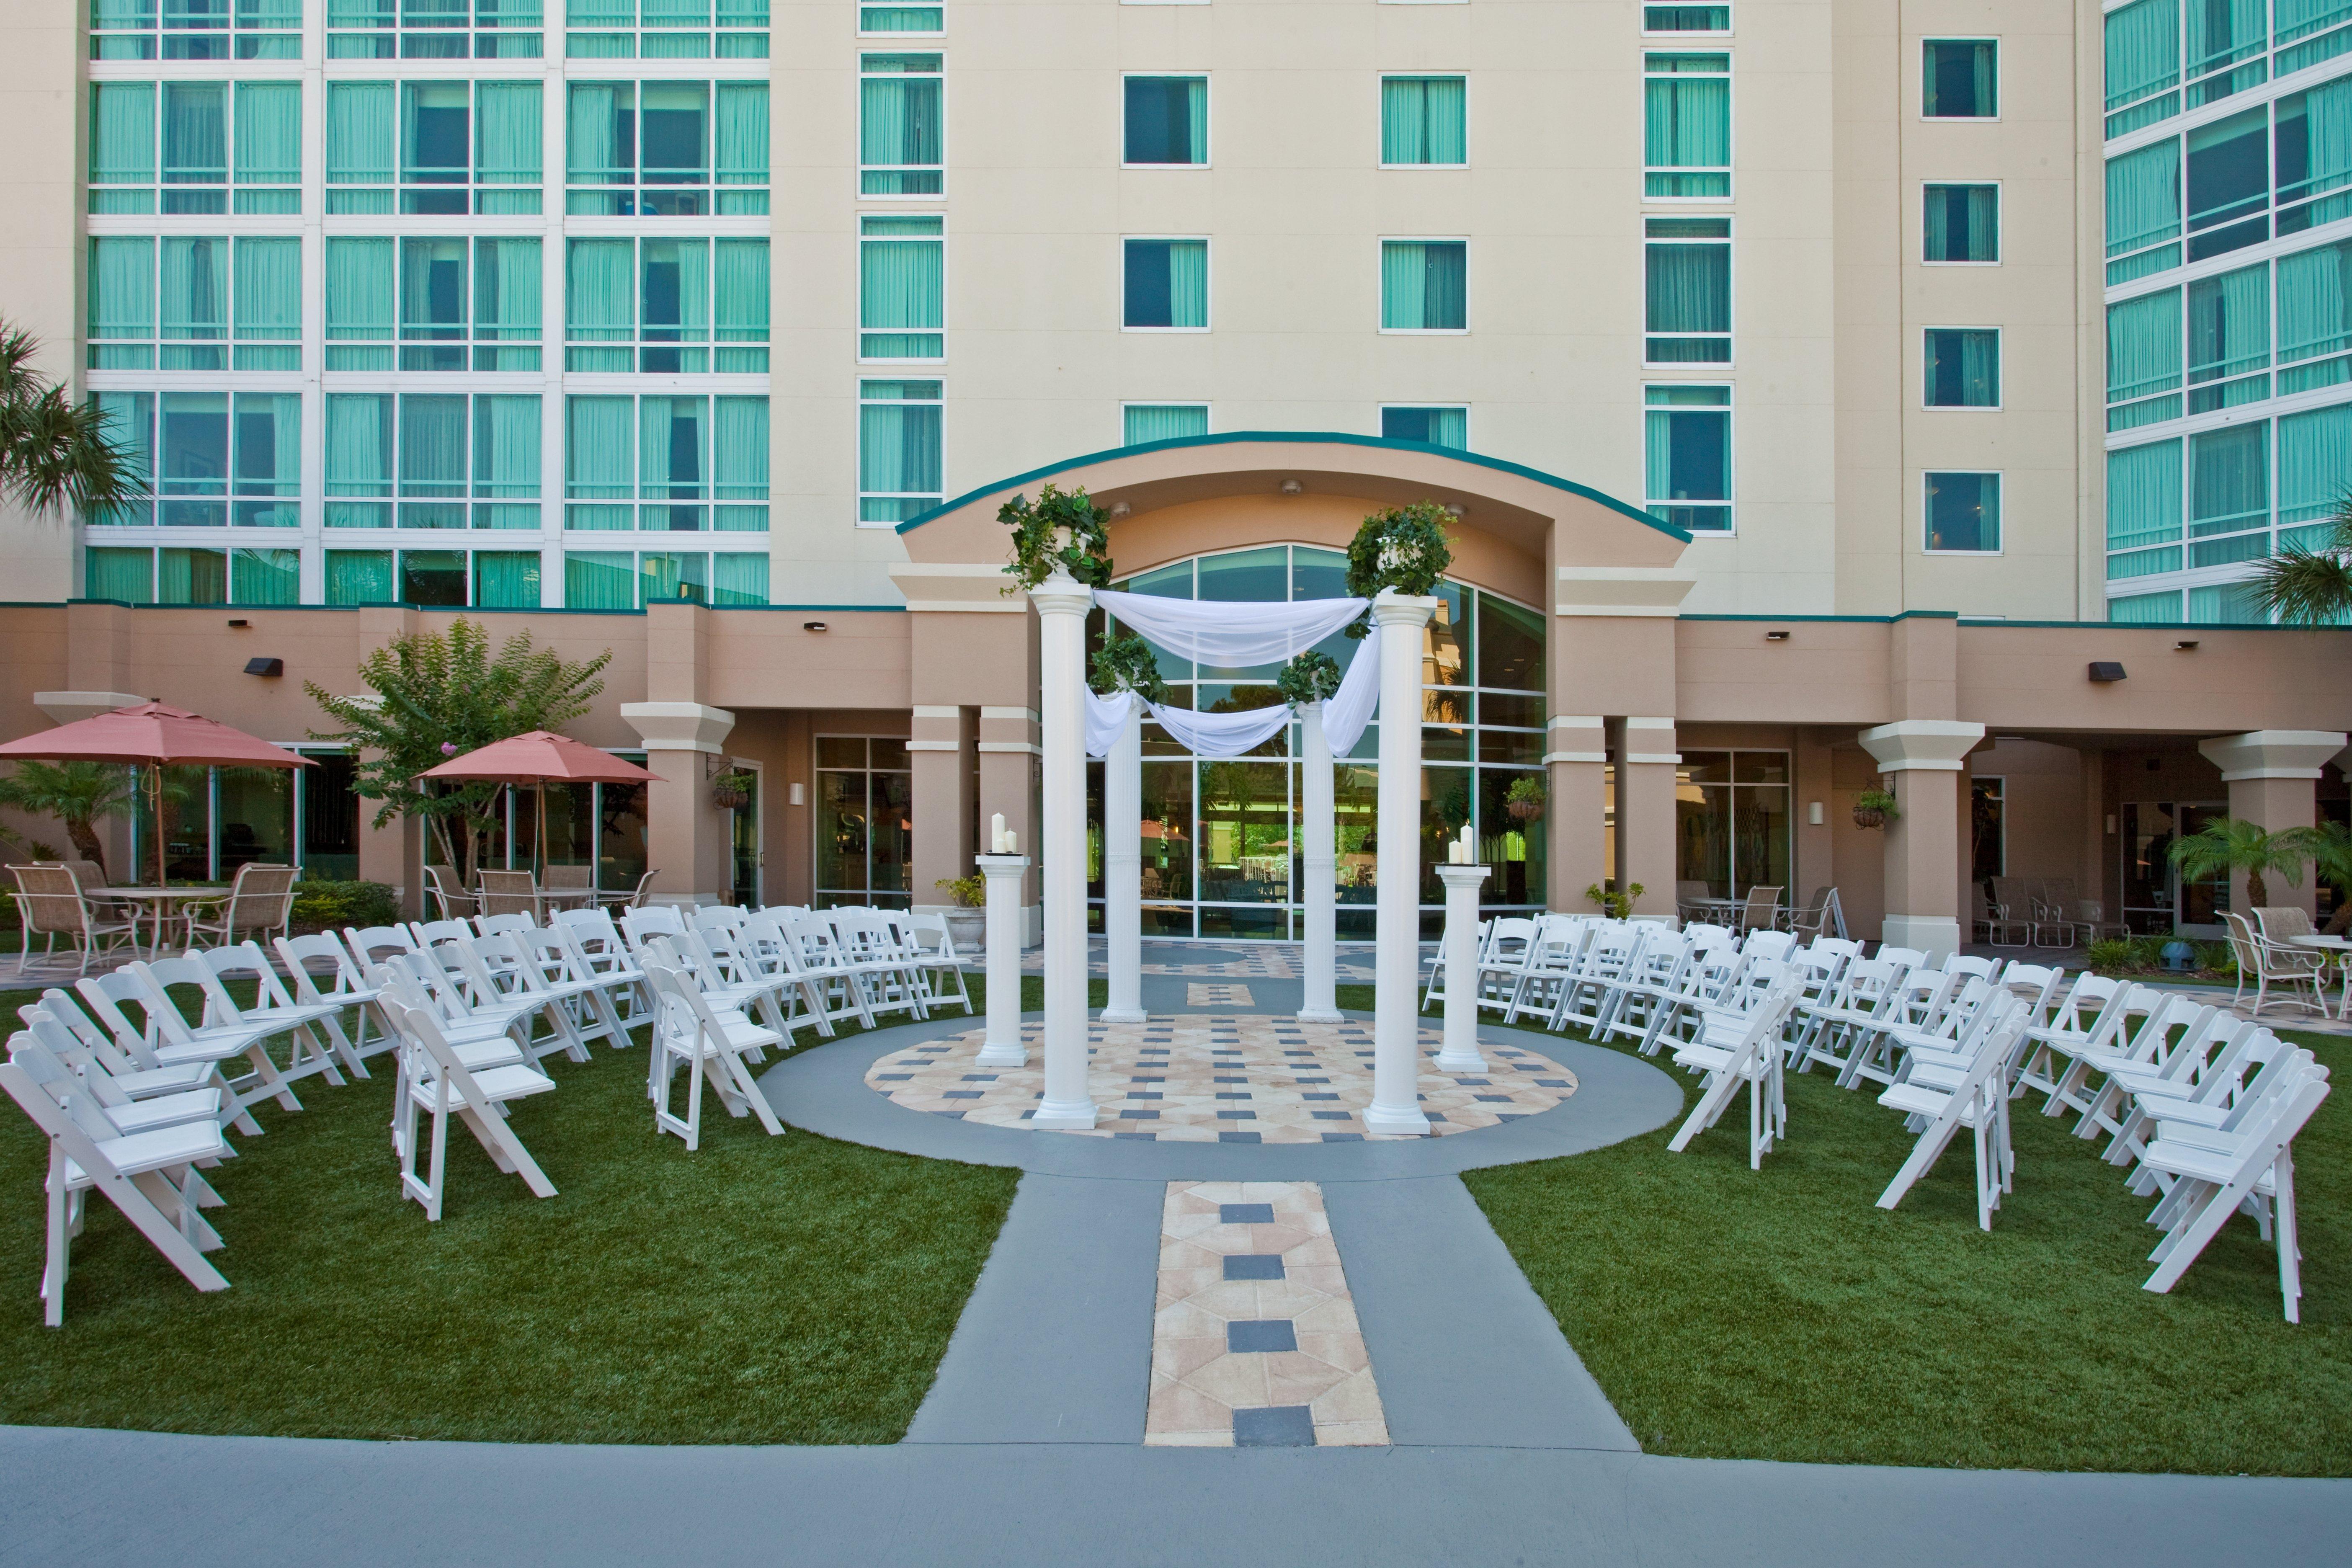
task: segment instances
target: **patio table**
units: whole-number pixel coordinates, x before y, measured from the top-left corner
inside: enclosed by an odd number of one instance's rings
[[[160,952],[165,924],[184,920],[184,904],[217,900],[227,897],[233,889],[226,885],[189,885],[174,887],[132,887],[110,886],[102,890],[105,898],[147,908],[134,910],[134,921],[142,918],[150,922],[152,935],[150,952]]]
[[[2340,1019],[2352,1015],[2352,939],[2322,934],[2296,935],[2288,939],[2292,944],[2319,951],[2323,958],[2332,958],[2340,982],[2338,1008],[2336,1016]],[[2323,1016],[2326,1015],[2323,990],[2321,999]]]

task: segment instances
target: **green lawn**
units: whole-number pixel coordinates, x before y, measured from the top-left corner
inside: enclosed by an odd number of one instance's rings
[[[2352,1474],[2352,1106],[2340,1092],[2307,1128],[2296,1147],[2305,1281],[2301,1326],[2283,1322],[2273,1257],[2247,1219],[2235,1220],[2168,1297],[2142,1290],[2157,1234],[2120,1175],[2027,1097],[2017,1103],[2018,1184],[1986,1235],[1974,1225],[1972,1152],[1963,1140],[1893,1214],[1874,1205],[1911,1144],[1898,1115],[1816,1073],[1789,1079],[1790,1135],[1757,1173],[1748,1169],[1744,1103],[1680,1156],[1664,1149],[1674,1126],[1589,1155],[1473,1172],[1465,1180],[1572,1343],[1648,1452],[1841,1463],[2293,1475]],[[2352,1042],[2296,1036],[2338,1070],[2352,1063]]]
[[[514,1124],[560,1193],[538,1201],[453,1126],[445,1219],[434,1226],[400,1196],[388,1133],[392,1061],[376,1058],[373,1080],[334,1089],[315,1079],[299,1085],[305,1113],[258,1110],[267,1136],[235,1139],[242,1153],[211,1176],[228,1205],[210,1215],[228,1246],[212,1257],[233,1288],[199,1296],[100,1198],[76,1247],[64,1328],[44,1328],[37,1292],[43,1252],[43,1142],[16,1107],[0,1100],[0,1421],[211,1433],[574,1442],[889,1443],[904,1435],[1011,1203],[1018,1173],[898,1155],[791,1131],[775,1140],[706,1103],[701,1150],[655,1133],[644,1087],[646,1054],[597,1048],[589,1065],[548,1059],[559,1090],[516,1104]],[[0,994],[7,1023],[30,993]]]

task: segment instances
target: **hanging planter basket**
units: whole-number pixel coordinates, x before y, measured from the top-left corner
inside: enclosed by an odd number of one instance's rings
[[[1853,818],[1857,826],[1867,829],[1883,828],[1885,821],[1885,813],[1881,809],[1858,805],[1853,808]]]
[[[721,809],[737,810],[750,805],[752,779],[749,774],[729,773],[719,775],[711,784],[711,797],[714,805]]]
[[[1526,822],[1538,819],[1543,816],[1544,805],[1542,801],[1535,799],[1517,799],[1507,802],[1507,809],[1510,816],[1517,820]]]
[[[1882,789],[1874,788],[1861,792],[1853,809],[1853,816],[1856,826],[1867,829],[1883,828],[1886,822],[1899,815],[1893,794]]]

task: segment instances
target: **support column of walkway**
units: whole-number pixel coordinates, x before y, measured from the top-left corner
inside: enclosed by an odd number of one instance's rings
[[[2315,819],[2315,788],[2324,763],[2344,750],[2347,736],[2340,732],[2300,731],[2259,731],[2200,742],[2199,751],[2220,769],[2229,793],[2230,816],[2252,822],[2271,833],[2314,826]],[[2315,909],[2315,883],[2306,864],[2300,885],[2289,884],[2283,876],[2266,877],[2266,902],[2273,907],[2299,907],[2308,914]],[[2242,913],[2252,908],[2243,874],[2232,874],[2229,908]]]
[[[709,609],[690,603],[648,605],[646,638],[646,701],[623,704],[619,713],[642,736],[656,782],[646,785],[648,868],[657,872],[652,895],[656,901],[692,906],[720,902],[732,885],[730,814],[713,803],[709,784],[736,721],[733,712],[702,702],[709,668]]]
[[[1959,837],[1963,758],[1984,738],[1984,725],[1952,720],[1911,720],[1864,730],[1858,739],[1876,762],[1897,802],[1898,814],[1885,826],[1885,902],[1883,939],[1888,945],[1917,949],[1932,954],[1957,952],[1963,944]]]
[[[950,908],[951,900],[938,882],[973,875],[973,857],[987,847],[972,843],[977,730],[976,712],[959,704],[917,703],[911,708],[911,736],[907,744],[910,761],[913,819],[917,826],[912,851],[912,905],[918,911]]]

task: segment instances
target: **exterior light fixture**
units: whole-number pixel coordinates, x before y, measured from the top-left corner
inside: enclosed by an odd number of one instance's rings
[[[2120,662],[2105,661],[2093,661],[2088,668],[2088,679],[2095,683],[2112,683],[2123,681],[2127,678],[2125,668]]]
[[[1824,805],[1822,802],[1814,801],[1808,804],[1808,822],[1810,826],[1819,826],[1824,824]]]
[[[788,787],[788,803],[793,806],[800,806],[804,805],[803,784],[799,782],[792,782]]]
[[[803,623],[803,630],[814,633],[825,633],[828,629],[828,623],[819,620],[811,620]]]
[[[1790,633],[1786,630],[1774,630],[1765,633],[1765,640],[1778,642],[1788,642],[1790,637]]]
[[[2181,639],[2175,642],[2174,647],[2176,651],[2194,651],[2200,647],[2199,639]]]
[[[244,672],[249,675],[269,678],[282,677],[284,672],[284,663],[281,658],[254,658],[245,664]]]
[[[1296,479],[1285,479],[1278,486],[1280,493],[1286,496],[1296,496],[1303,493],[1304,487],[1302,482]]]
[[[1123,520],[1131,514],[1130,503],[1120,500],[1110,506],[1108,515],[1112,521]]]
[[[226,625],[231,628],[248,628],[250,625],[249,620],[243,618],[232,618],[227,621]]]

